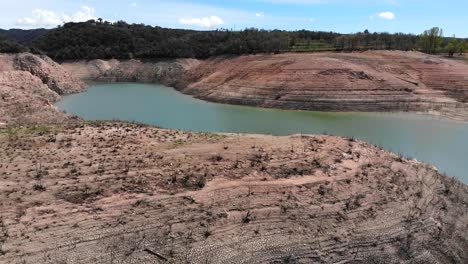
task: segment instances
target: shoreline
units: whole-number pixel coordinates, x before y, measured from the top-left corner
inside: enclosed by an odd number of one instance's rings
[[[180,93],[172,88],[153,84],[141,84],[127,83],[115,84],[103,83],[102,86],[94,86],[88,93],[67,99],[57,104],[59,108],[78,115],[88,120],[97,120],[120,119],[141,122],[148,125],[162,126],[171,129],[179,129],[196,132],[262,134],[281,136],[299,133],[306,134],[319,134],[351,137],[359,139],[381,147],[387,150],[420,160],[438,167],[441,171],[467,182],[466,168],[463,158],[464,148],[468,147],[464,139],[468,130],[466,122],[452,120],[442,116],[431,115],[424,113],[401,112],[397,113],[383,112],[316,112],[300,110],[280,110],[248,106],[226,105],[205,101]],[[451,140],[441,139],[433,143],[428,138],[445,134],[452,135]],[[223,113],[223,120],[233,120],[235,126],[225,124],[216,118],[216,111]],[[183,108],[190,116],[180,115],[178,110]],[[94,106],[100,103],[107,106],[105,110]],[[169,113],[173,113],[174,117],[154,113]],[[157,107],[166,102],[171,102],[167,107]],[[125,106],[121,106],[112,102],[126,102]],[[368,129],[362,129],[363,125],[368,125]],[[122,114],[113,116],[114,111]],[[140,98],[142,94],[147,99]],[[138,107],[144,104],[148,107]],[[121,108],[126,110],[119,112]]]
[[[442,113],[442,112],[430,109],[426,111],[402,111],[404,110],[389,111],[332,111],[334,110],[327,111],[300,109],[272,107],[265,106],[261,105],[249,104],[239,104],[222,101],[213,100],[209,98],[202,98],[195,96],[197,95],[183,93],[181,90],[171,86],[167,86],[163,84],[153,82],[131,81],[113,81],[86,79],[80,79],[88,85],[85,90],[71,94],[71,95],[83,92],[91,86],[95,84],[123,84],[127,83],[132,84],[147,84],[162,85],[175,90],[177,92],[183,95],[189,96],[194,99],[203,101],[203,102],[219,104],[225,105],[247,107],[271,110],[292,111],[302,112],[331,113],[347,113],[351,114],[355,113],[357,114],[361,113],[366,114],[366,113],[399,114],[413,114],[437,118],[448,121],[466,123],[468,122],[468,104],[466,107],[466,114],[455,113],[451,115]],[[455,107],[451,109],[459,110],[460,109]]]
[[[157,83],[174,88],[180,92],[205,101],[227,104],[279,109],[330,112],[405,112],[426,113],[437,116],[442,116],[459,121],[468,121],[468,104],[456,101],[466,96],[468,99],[468,65],[435,56],[425,55],[415,52],[361,52],[344,54],[338,53],[308,54],[301,57],[295,54],[261,55],[254,55],[231,57],[216,57],[202,61],[189,59],[166,60],[159,62],[147,62],[135,60],[122,61],[114,60],[105,61],[101,60],[65,62],[61,65],[81,79],[95,81],[114,82]],[[454,88],[438,88],[438,80],[451,77]],[[442,71],[438,79],[426,75],[437,69],[445,67],[438,64],[450,66],[450,72]],[[411,70],[412,64],[419,68]],[[396,65],[394,60],[402,60]],[[408,72],[401,76],[401,71]],[[378,67],[375,63],[383,64]]]

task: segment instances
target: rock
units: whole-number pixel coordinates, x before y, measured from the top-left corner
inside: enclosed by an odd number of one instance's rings
[[[0,54],[0,121],[6,123],[49,123],[76,122],[76,118],[66,115],[53,106],[53,103],[60,99],[60,95],[64,94],[68,94],[81,91],[85,88],[85,84],[80,80],[74,77],[61,66],[45,56],[39,56],[27,53],[20,54]]]
[[[14,68],[20,71],[26,71],[39,78],[52,90],[61,95],[79,92],[84,90],[85,84],[79,79],[74,77],[61,66],[46,56],[38,56],[27,53],[17,54],[14,60]]]

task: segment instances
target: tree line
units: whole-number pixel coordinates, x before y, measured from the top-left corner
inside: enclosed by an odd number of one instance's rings
[[[4,35],[0,34],[0,53],[17,53],[29,51],[29,48],[20,44],[15,40],[11,39]]]
[[[237,31],[223,29],[208,31],[201,31],[177,29],[170,29],[139,24],[129,24],[123,21],[112,23],[100,19],[79,23],[68,23],[46,32],[29,43],[21,44],[14,43],[8,39],[4,40],[0,39],[0,51],[5,52],[28,49],[33,52],[41,52],[56,60],[99,59],[127,59],[134,58],[147,59],[170,58],[207,58],[211,56],[232,54],[233,55],[267,53],[276,53],[288,51],[299,52],[324,51],[388,50],[420,50],[428,53],[447,52],[452,56],[457,52],[464,52],[467,46],[465,40],[443,38],[442,29],[434,28],[429,30],[420,35],[398,33],[394,34],[386,33],[372,33],[367,30],[353,34],[342,34],[330,32],[300,30],[296,31],[272,30],[264,30],[253,28]]]

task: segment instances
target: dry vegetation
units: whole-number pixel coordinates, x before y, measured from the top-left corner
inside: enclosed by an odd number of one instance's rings
[[[431,167],[384,151],[359,141],[327,136],[300,136],[278,137],[254,135],[225,135],[167,130],[131,124],[98,122],[69,126],[5,126],[0,131],[0,263],[350,263],[467,263],[468,186],[441,175]]]

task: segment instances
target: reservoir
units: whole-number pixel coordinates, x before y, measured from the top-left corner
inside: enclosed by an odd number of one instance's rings
[[[299,134],[326,134],[357,138],[396,153],[434,165],[442,172],[468,183],[468,123],[447,120],[443,118],[409,113],[339,113],[300,111],[291,111],[228,105],[206,102],[180,93],[172,88],[154,84],[120,83],[100,83],[92,85],[85,92],[64,97],[55,105],[60,109],[88,120],[120,120],[133,121],[168,128],[207,132],[251,133],[280,135]]]

